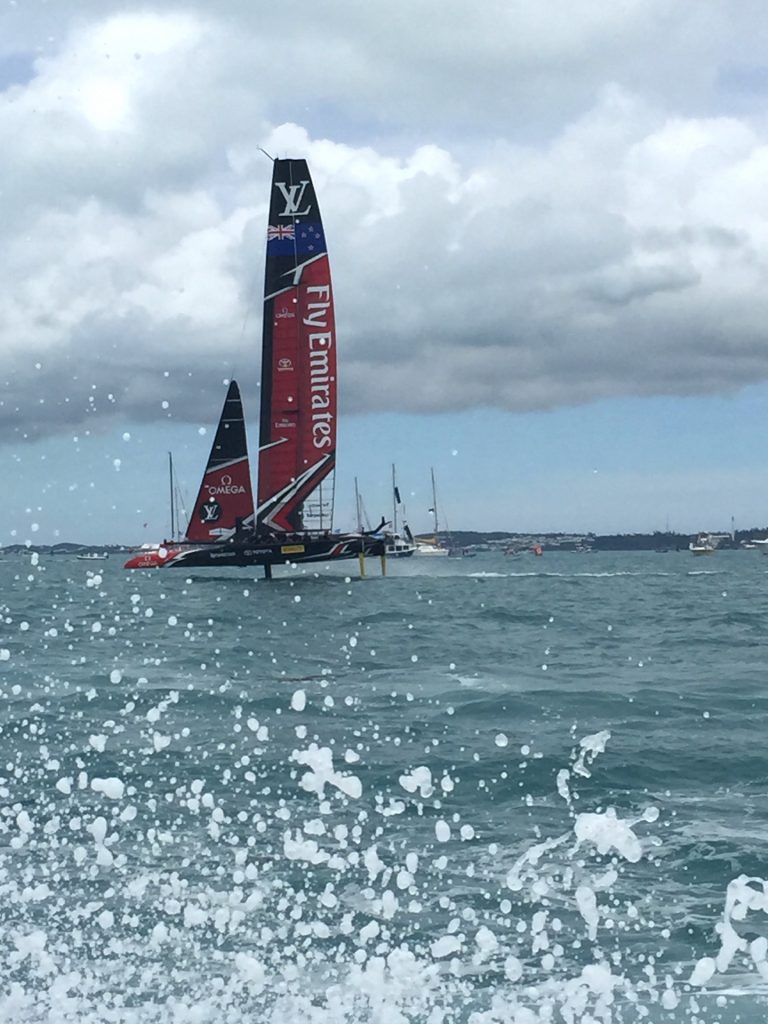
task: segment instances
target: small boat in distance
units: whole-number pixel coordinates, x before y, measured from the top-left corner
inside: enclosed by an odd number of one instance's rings
[[[385,535],[386,543],[386,555],[389,557],[408,557],[413,555],[417,549],[417,545],[397,535]]]
[[[420,556],[447,556],[449,553],[448,549],[428,539],[420,538],[416,538],[416,553]]]
[[[405,510],[396,481],[396,467],[392,463],[393,518],[392,523],[392,532],[385,532],[386,551],[387,557],[408,557],[413,555],[417,549],[411,531],[405,519]],[[403,531],[405,538],[398,532],[398,505],[403,507]]]
[[[77,560],[94,561],[108,560],[108,553],[106,552],[100,553],[93,552],[89,553],[81,553],[76,555]]]
[[[689,551],[695,556],[711,555],[715,552],[717,545],[715,540],[711,534],[705,533],[699,533],[689,544]]]
[[[438,508],[436,494],[436,489],[434,469],[430,468],[433,503],[432,507],[428,511],[434,516],[433,533],[432,537],[419,537],[415,538],[416,548],[416,553],[421,556],[447,556],[449,553],[449,549],[441,544],[439,537]]]

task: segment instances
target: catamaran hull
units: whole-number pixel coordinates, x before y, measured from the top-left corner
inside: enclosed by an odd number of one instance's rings
[[[385,555],[385,545],[382,540],[361,535],[335,535],[326,537],[310,536],[278,542],[228,543],[201,546],[171,545],[141,551],[125,563],[125,569],[171,568],[206,568],[228,566],[271,566],[276,564],[318,562],[347,559],[362,555]]]

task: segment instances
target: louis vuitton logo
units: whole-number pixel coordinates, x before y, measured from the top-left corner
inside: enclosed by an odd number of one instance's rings
[[[279,189],[285,201],[285,206],[282,212],[278,216],[304,216],[309,213],[310,208],[309,204],[305,209],[301,210],[299,208],[303,200],[304,193],[309,181],[305,180],[297,184],[288,186],[285,182],[275,182],[276,187]]]
[[[215,522],[221,517],[222,511],[221,506],[215,499],[202,504],[200,511],[200,518],[203,523]]]

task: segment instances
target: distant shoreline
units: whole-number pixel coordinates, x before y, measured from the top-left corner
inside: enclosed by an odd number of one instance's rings
[[[650,551],[663,552],[687,549],[693,535],[666,531],[648,533],[606,534],[553,532],[531,533],[508,531],[470,531],[454,530],[449,532],[441,531],[440,539],[445,545],[489,551],[515,549],[526,550],[537,544],[545,550],[582,552],[597,551]],[[33,552],[48,555],[106,554],[121,555],[137,549],[140,545],[114,544],[80,544],[72,542],[62,542],[54,544],[17,543],[0,547],[0,555]],[[734,535],[724,533],[716,534],[719,549],[738,549],[751,542],[768,538],[768,527],[756,527],[749,529],[736,531]]]

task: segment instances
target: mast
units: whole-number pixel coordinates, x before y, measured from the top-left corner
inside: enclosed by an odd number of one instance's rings
[[[397,537],[397,529],[398,525],[397,520],[397,514],[398,492],[396,484],[395,465],[392,463],[392,480],[393,502],[393,534]]]
[[[168,451],[169,467],[169,478],[170,500],[170,539],[174,540],[176,533],[175,504],[174,485],[172,452]]]
[[[439,530],[438,521],[438,514],[436,494],[436,488],[434,470],[432,466],[430,470],[431,474],[431,480],[433,500],[434,530],[435,543],[438,544],[438,534]]]
[[[358,487],[358,478],[354,477],[355,503],[355,512],[358,532],[363,533],[362,514],[361,515],[360,497]]]

